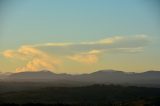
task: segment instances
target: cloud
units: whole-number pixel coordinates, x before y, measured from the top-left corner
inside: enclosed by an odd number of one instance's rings
[[[105,44],[112,44],[116,42],[120,41],[124,39],[124,37],[120,36],[116,36],[114,37],[108,38],[97,41],[96,43]]]
[[[144,48],[142,47],[139,47],[135,48],[116,48],[110,49],[103,51],[109,54],[110,53],[114,54],[114,53],[118,54],[116,53],[139,53],[144,51]]]
[[[48,69],[52,70],[57,68],[57,65],[61,63],[61,61],[59,59],[55,58],[54,58],[50,56],[46,53],[42,51],[32,47],[28,46],[23,46],[21,47],[17,50],[13,51],[15,50],[7,50],[3,52],[3,55],[8,58],[14,58],[24,60],[28,60],[27,64],[25,66],[17,67],[16,71],[35,71],[43,69]]]
[[[91,54],[78,54],[70,56],[67,57],[68,59],[82,63],[89,64],[93,64],[97,62],[98,60],[98,59],[97,55]]]
[[[98,55],[102,52],[98,50],[93,50],[91,51],[82,53],[73,55],[67,56],[68,59],[82,63],[89,64],[93,64],[97,62],[98,60]]]
[[[44,69],[52,70],[56,69],[57,66],[57,62],[49,60],[50,59],[39,58],[35,58],[33,59],[26,64],[26,66],[19,67],[15,70],[18,72],[23,71],[28,71],[26,70],[32,71],[36,71]]]
[[[72,45],[72,43],[47,43],[43,44],[38,44],[32,45],[32,47],[36,47],[45,46],[53,46],[57,47],[58,46],[59,47]]]
[[[75,61],[79,63],[88,64],[92,64],[96,63],[99,59],[100,56],[103,56],[103,54],[110,53],[135,53],[142,52],[144,51],[144,47],[148,44],[150,40],[149,40],[148,36],[144,35],[137,35],[133,36],[116,36],[108,38],[101,39],[96,41],[82,42],[67,42],[57,43],[53,42],[41,44],[30,45],[26,46],[22,46],[17,50],[7,50],[2,53],[6,58],[13,58],[18,59],[22,61],[28,61],[26,65],[17,68],[17,71],[28,71],[26,70],[34,71],[42,69],[50,69],[52,70],[57,69],[58,65],[59,65],[64,61],[62,60],[68,59],[72,61]]]
[[[16,54],[13,50],[7,50],[2,53],[5,57],[10,58],[12,58],[17,55]]]
[[[125,53],[131,53],[131,48],[136,54],[136,50],[134,49],[141,48],[141,51],[143,51],[144,47],[149,44],[149,40],[148,36],[144,35],[136,35],[134,36],[116,36],[108,38],[101,39],[96,41],[84,42],[76,42],[58,43],[47,43],[36,45],[32,45],[32,46],[40,49],[46,51],[56,54],[60,55],[77,54],[84,52],[93,51],[91,50],[96,50],[103,51],[105,54],[105,51],[109,51],[120,50],[118,51],[123,52],[125,49]],[[137,52],[141,52],[139,51],[137,50]],[[123,47],[123,51],[122,49]]]

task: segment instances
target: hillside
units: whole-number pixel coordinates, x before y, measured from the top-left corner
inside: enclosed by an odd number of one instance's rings
[[[156,106],[160,105],[160,88],[155,88],[135,87],[133,86],[127,87],[115,85],[90,85],[92,86],[78,87],[51,87],[32,89],[27,89],[29,90],[11,92],[1,93],[0,98],[0,103],[3,104],[7,103],[24,104],[29,103],[54,104],[58,103],[71,104],[110,104],[108,103],[117,104],[126,104],[126,106],[129,106],[129,104],[142,102],[142,104],[149,104],[147,105],[151,106],[155,104]],[[152,104],[152,105],[148,105],[150,104]],[[120,105],[115,105],[118,106]]]

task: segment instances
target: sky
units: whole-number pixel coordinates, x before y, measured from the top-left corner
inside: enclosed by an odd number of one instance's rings
[[[160,16],[159,7],[160,3],[156,0],[84,0],[15,0],[1,0],[0,5],[0,72],[12,72],[33,71],[44,70],[42,69],[50,70],[56,73],[70,73],[75,74],[84,73],[88,73],[100,70],[110,69],[121,70],[128,72],[141,72],[149,70],[160,70],[160,29],[160,21],[159,23]]]

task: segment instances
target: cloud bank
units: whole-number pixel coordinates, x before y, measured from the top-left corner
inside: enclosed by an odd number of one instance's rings
[[[48,43],[23,46],[22,46],[17,50],[7,50],[2,52],[3,56],[9,59],[15,58],[20,60],[21,61],[28,61],[26,65],[25,66],[17,67],[16,71],[26,71],[31,70],[29,71],[34,71],[42,69],[48,69],[52,70],[57,69],[58,65],[63,64],[64,59],[65,60],[72,61],[83,64],[94,64],[99,60],[99,56],[103,56],[103,54],[112,53],[132,53],[143,52],[145,46],[149,43],[149,39],[148,36],[144,35],[136,35],[134,36],[116,36],[99,40],[95,41],[87,42],[68,42],[56,43],[52,42]]]

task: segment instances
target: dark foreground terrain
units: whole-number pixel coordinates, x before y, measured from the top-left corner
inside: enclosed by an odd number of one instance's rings
[[[64,87],[44,86],[43,87],[37,86],[33,86],[31,85],[32,83],[27,87],[25,83],[19,85],[19,84],[15,83],[15,85],[10,85],[0,84],[0,106],[7,105],[7,106],[11,105],[12,106],[23,105],[27,106],[33,104],[31,105],[46,106],[50,105],[57,106],[160,106],[160,88],[155,88],[137,87],[131,86],[127,87],[118,85],[94,85],[79,87]],[[35,85],[37,84],[32,84]]]

